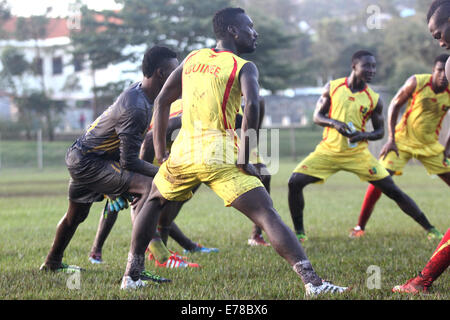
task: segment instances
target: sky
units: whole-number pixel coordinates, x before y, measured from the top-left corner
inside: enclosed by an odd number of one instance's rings
[[[52,10],[48,16],[55,17],[59,16],[64,17],[70,15],[70,4],[75,2],[75,0],[38,0],[40,1],[32,0],[7,0],[8,4],[11,9],[12,14],[18,16],[26,16],[44,14],[47,7],[52,7]],[[98,10],[109,9],[119,9],[120,5],[116,4],[114,0],[82,0],[81,2],[88,5],[89,8]]]

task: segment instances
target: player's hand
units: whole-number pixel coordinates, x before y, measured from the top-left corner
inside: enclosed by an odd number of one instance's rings
[[[164,151],[166,152],[161,156],[157,156],[156,158],[158,162],[160,165],[164,162],[169,158],[169,153],[168,151]]]
[[[386,144],[382,147],[380,154],[380,158],[381,156],[383,160],[385,159],[389,152],[394,151],[396,154],[398,158],[399,154],[397,146],[394,140],[390,139],[389,139]]]
[[[361,141],[367,140],[367,133],[359,131],[355,131],[349,135],[349,142],[351,143],[355,143]]]
[[[110,213],[117,213],[120,211],[129,207],[129,202],[133,201],[133,196],[126,194],[121,195],[121,196],[114,198],[107,196],[107,198],[108,198],[105,212],[105,216]]]
[[[343,122],[335,120],[333,123],[333,127],[341,134],[346,137],[351,137],[353,134],[351,130],[347,124]]]
[[[250,163],[246,164],[239,164],[237,163],[236,165],[239,170],[244,173],[249,175],[257,177],[258,179],[262,181],[262,179],[259,172],[254,165]]]

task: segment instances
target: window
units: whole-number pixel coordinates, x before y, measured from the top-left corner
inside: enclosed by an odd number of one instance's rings
[[[60,57],[56,57],[52,59],[53,65],[53,73],[54,75],[58,74],[62,74],[62,58]]]

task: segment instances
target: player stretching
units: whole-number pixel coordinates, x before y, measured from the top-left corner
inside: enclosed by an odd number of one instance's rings
[[[113,104],[99,116],[89,128],[69,149],[66,155],[66,162],[71,178],[69,185],[69,208],[58,224],[55,239],[46,259],[41,269],[46,270],[72,272],[80,269],[75,266],[69,266],[62,263],[63,253],[73,236],[79,224],[85,220],[93,202],[104,200],[104,194],[115,197],[125,194],[135,195],[141,198],[136,205],[139,210],[145,201],[150,190],[152,178],[157,173],[157,167],[148,162],[139,159],[139,150],[152,117],[153,102],[169,75],[178,65],[176,53],[167,48],[156,46],[146,51],[142,62],[143,80],[131,86],[123,92]],[[160,281],[166,280],[147,272],[141,276],[147,280]]]
[[[172,254],[167,248],[167,237],[170,236],[185,249],[185,252],[218,252],[217,248],[208,248],[192,241],[187,237],[183,233],[173,221],[169,228],[159,228],[157,233],[150,243],[149,247],[150,253],[148,258],[156,260],[156,266],[164,267],[174,265],[181,267],[187,267],[189,266],[198,267],[198,265],[186,261],[175,254]],[[94,264],[98,264],[103,263],[102,256],[102,248],[117,218],[119,210],[114,211],[105,206],[103,214],[101,215],[97,232],[89,257],[89,261]],[[170,150],[171,138],[173,132],[181,127],[181,119],[182,109],[181,100],[177,100],[171,105],[169,123],[167,134],[168,149]],[[153,136],[152,127],[153,129],[153,118],[140,150],[140,158],[159,167],[159,164],[154,159]],[[175,212],[167,214],[176,216],[181,208],[182,202]],[[132,207],[132,222],[135,218],[135,211]],[[176,264],[177,260],[181,263]]]
[[[410,77],[394,97],[389,107],[388,120],[389,138],[380,153],[381,163],[391,175],[401,175],[404,167],[411,158],[417,158],[424,166],[429,174],[436,174],[450,187],[450,161],[447,157],[450,153],[450,135],[445,147],[440,144],[438,140],[442,122],[450,107],[450,94],[449,85],[445,75],[445,63],[450,55],[442,54],[435,59],[432,74],[421,74]],[[381,191],[370,184],[365,195],[359,219],[358,225],[351,230],[350,237],[360,237],[364,235],[364,230],[377,201],[381,196]],[[399,124],[396,125],[400,109],[407,103],[406,111]],[[428,234],[428,238],[442,238],[442,234],[434,229]]]
[[[308,296],[326,292],[343,292],[347,288],[336,286],[323,280],[316,274],[295,235],[283,222],[273,207],[271,198],[258,178],[254,166],[247,161],[251,143],[247,131],[256,129],[258,125],[259,94],[258,71],[255,65],[239,57],[242,53],[249,53],[255,51],[257,34],[253,27],[253,22],[241,8],[227,8],[217,12],[213,19],[214,30],[217,40],[216,49],[201,49],[192,52],[169,78],[155,102],[154,141],[156,158],[162,164],[153,182],[151,194],[136,219],[133,229],[128,261],[122,283],[121,288],[126,289],[145,286],[146,282],[141,280],[140,276],[144,270],[145,250],[156,229],[156,225],[162,208],[190,198],[194,187],[204,183],[223,199],[226,206],[232,206],[243,213],[266,232],[272,245],[279,254],[284,257],[303,280]],[[183,107],[182,128],[173,145],[169,156],[166,155],[165,138],[170,104],[182,95]],[[242,136],[239,152],[236,144],[237,138],[234,128],[236,115],[240,105],[242,93],[245,103],[245,112],[242,128]],[[238,164],[234,163],[238,155]]]
[[[398,204],[400,208],[422,226],[427,231],[432,233],[433,227],[411,198],[410,198],[396,186],[386,169],[373,157],[368,148],[368,140],[380,140],[384,134],[384,128],[382,110],[383,106],[378,94],[373,91],[366,83],[370,83],[376,72],[376,61],[374,55],[367,51],[357,51],[352,58],[352,71],[349,77],[334,80],[327,84],[323,93],[317,104],[314,116],[315,123],[324,127],[323,139],[316,149],[296,167],[289,181],[289,206],[294,225],[295,231],[299,240],[304,240],[306,236],[303,223],[303,215],[304,203],[303,190],[309,183],[322,182],[335,173],[342,170],[354,173],[362,180],[370,182]],[[374,129],[371,133],[365,131],[366,123],[371,120]]]
[[[392,289],[395,292],[413,293],[426,292],[434,281],[447,269],[450,264],[450,230],[449,228],[432,256],[426,265],[424,269],[420,272],[418,276],[407,281],[404,285],[396,286]],[[427,14],[428,27],[430,32],[435,39],[439,41],[440,45],[448,50],[450,49],[450,0],[435,0],[431,5]],[[445,73],[448,81],[450,78],[450,59],[447,59],[445,67]],[[450,156],[447,152],[446,157]]]

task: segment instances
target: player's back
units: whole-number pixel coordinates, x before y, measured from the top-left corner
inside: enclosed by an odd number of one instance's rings
[[[234,152],[235,147],[235,118],[240,106],[241,98],[241,91],[238,77],[241,69],[247,61],[228,51],[217,52],[208,48],[194,51],[186,58],[183,66],[182,85],[182,102],[183,106],[182,127],[178,137],[173,146],[172,153],[177,151],[181,154],[186,152],[178,150],[182,147],[184,151],[188,145],[196,147],[201,146],[203,151],[203,160],[210,160],[219,148],[221,154],[224,148]]]
[[[121,94],[112,105],[105,110],[90,126],[85,133],[75,142],[74,147],[82,151],[83,154],[91,154],[111,159],[118,160],[120,156],[119,148],[120,144],[119,134],[123,134],[132,137],[138,135],[138,140],[141,140],[145,134],[152,116],[152,105],[140,87],[141,83],[139,82],[132,85]]]

